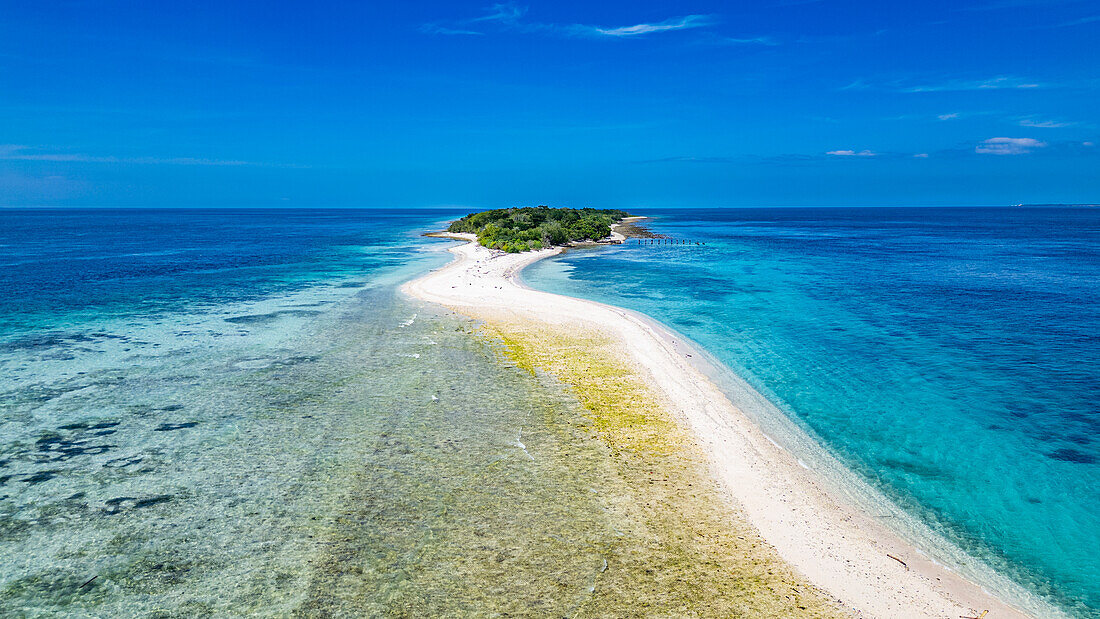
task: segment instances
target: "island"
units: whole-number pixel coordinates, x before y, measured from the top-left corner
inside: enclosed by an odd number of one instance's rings
[[[584,423],[557,428],[570,441],[599,441],[604,458],[590,463],[623,493],[615,514],[625,522],[620,545],[606,549],[580,613],[598,617],[622,608],[636,608],[640,615],[680,616],[919,617],[1020,617],[1024,614],[927,556],[883,522],[898,511],[879,502],[874,513],[849,499],[866,491],[854,479],[839,492],[820,474],[774,440],[711,379],[717,372],[707,355],[684,337],[644,315],[607,304],[531,289],[519,277],[524,267],[556,255],[575,240],[597,241],[636,221],[622,210],[527,208],[498,209],[465,216],[433,235],[463,242],[446,248],[457,257],[453,262],[402,285],[401,290],[411,298],[440,306],[476,322],[470,330],[509,366],[556,382],[582,407]],[[522,432],[514,445],[535,463],[542,457],[529,451]]]
[[[475,235],[479,243],[486,248],[502,250],[507,253],[517,253],[564,245],[580,241],[597,241],[609,237],[612,232],[612,226],[631,216],[628,212],[616,209],[572,208],[553,208],[544,205],[533,207],[517,207],[491,210],[469,214],[451,223],[448,229],[450,233]]]

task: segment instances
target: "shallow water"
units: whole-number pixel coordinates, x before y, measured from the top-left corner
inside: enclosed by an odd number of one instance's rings
[[[196,211],[6,211],[0,214],[0,251],[4,296],[0,309],[0,604],[3,613],[142,614],[160,610],[189,614],[210,609],[293,608],[309,580],[306,559],[317,552],[315,537],[337,502],[335,480],[359,452],[346,429],[361,427],[368,396],[341,400],[331,387],[362,376],[361,369],[340,364],[339,353],[349,345],[388,346],[381,354],[399,363],[421,342],[397,326],[412,313],[392,300],[393,283],[447,259],[426,251],[411,228],[442,214],[378,218],[363,214]],[[397,401],[401,394],[376,387]],[[371,320],[354,320],[365,311]]]
[[[141,614],[348,612],[371,614],[398,611],[437,612],[531,605],[560,610],[580,602],[603,562],[600,550],[616,540],[604,511],[599,446],[593,441],[569,446],[547,428],[547,416],[572,415],[584,440],[583,419],[569,400],[501,361],[488,343],[471,335],[466,323],[406,304],[383,289],[364,291],[342,302],[340,312],[293,327],[292,335],[249,343],[233,322],[236,351],[221,345],[190,348],[131,366],[91,371],[75,381],[55,383],[62,395],[8,412],[19,432],[5,435],[4,555],[0,609],[5,613],[37,612],[117,616]],[[550,565],[562,572],[549,591],[532,570]]]
[[[969,552],[1072,613],[1086,617],[1100,612],[1100,443],[1097,439],[1100,362],[1098,288],[1100,280],[1100,211],[1079,209],[733,209],[713,211],[670,210],[645,223],[655,232],[705,245],[631,242],[594,251],[571,251],[528,268],[523,277],[534,287],[632,308],[650,315],[695,340],[856,471],[908,511]]]
[[[418,231],[435,228],[446,213],[188,211],[0,211],[0,275],[5,292],[0,315],[0,615],[36,616],[356,615],[569,614],[582,607],[596,614],[629,613],[638,599],[663,600],[650,568],[668,553],[645,520],[645,504],[619,473],[581,406],[556,382],[512,366],[490,339],[473,335],[471,322],[399,296],[397,283],[448,261],[447,242],[419,238]]]

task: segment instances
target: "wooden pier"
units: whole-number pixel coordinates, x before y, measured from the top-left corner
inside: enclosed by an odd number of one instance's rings
[[[643,245],[692,246],[702,246],[707,244],[701,241],[695,241],[688,239],[679,239],[655,237],[643,238],[632,239]]]

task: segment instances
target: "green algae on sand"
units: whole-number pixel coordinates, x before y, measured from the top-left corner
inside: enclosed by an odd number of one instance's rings
[[[532,374],[546,374],[561,382],[582,404],[600,441],[609,448],[615,479],[607,481],[620,493],[616,500],[617,519],[623,535],[607,548],[608,568],[601,576],[579,614],[594,616],[622,614],[713,616],[841,616],[837,603],[793,572],[725,500],[717,483],[708,476],[704,455],[663,405],[660,398],[610,338],[590,332],[549,328],[531,323],[509,322],[487,324],[482,333],[500,341],[502,354]]]
[[[437,344],[420,349],[421,357],[387,384],[400,393],[424,392],[423,400],[395,406],[376,419],[361,446],[361,464],[339,481],[344,494],[318,534],[318,553],[309,560],[310,582],[295,616],[523,616],[626,617],[835,616],[842,613],[828,598],[792,575],[771,550],[722,503],[686,436],[664,412],[633,405],[651,397],[629,365],[615,362],[598,338],[558,335],[507,324],[476,328],[472,322],[422,316],[413,327]],[[554,359],[568,359],[577,375],[555,365]]]

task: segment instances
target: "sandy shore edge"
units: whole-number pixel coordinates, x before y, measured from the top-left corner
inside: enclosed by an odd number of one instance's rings
[[[517,280],[519,272],[533,262],[560,253],[559,248],[508,255],[478,246],[472,235],[448,234],[432,235],[470,242],[450,249],[457,260],[401,287],[408,296],[444,306],[477,319],[532,320],[554,326],[582,325],[615,338],[629,357],[665,396],[676,417],[688,428],[709,458],[712,472],[748,520],[787,562],[814,584],[838,599],[857,616],[890,617],[948,617],[975,616],[988,609],[990,619],[1027,616],[958,574],[929,559],[874,518],[826,490],[817,474],[805,468],[793,455],[773,441],[696,366],[691,347],[655,321],[621,308],[530,289]]]

